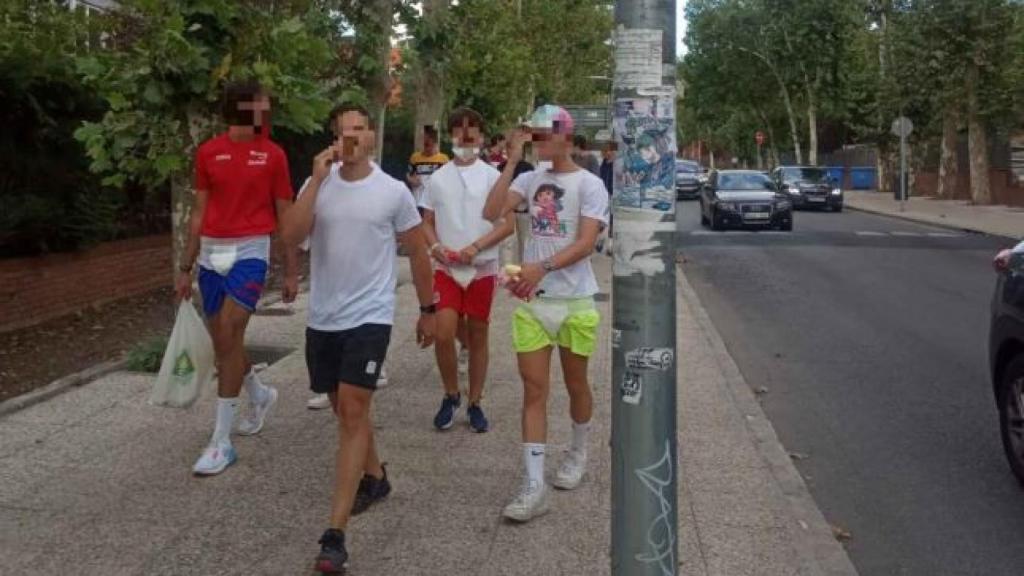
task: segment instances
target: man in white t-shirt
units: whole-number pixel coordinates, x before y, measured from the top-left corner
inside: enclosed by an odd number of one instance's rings
[[[548,511],[548,492],[544,478],[547,426],[546,405],[549,392],[551,356],[557,346],[570,401],[573,429],[571,446],[557,472],[554,487],[567,490],[576,488],[584,477],[593,400],[587,377],[588,360],[595,348],[600,317],[593,302],[598,286],[590,261],[598,235],[608,219],[608,195],[600,178],[575,164],[572,159],[573,119],[561,106],[545,105],[537,109],[530,120],[530,136],[541,161],[551,161],[551,169],[539,169],[513,178],[513,165],[521,154],[526,135],[520,131],[511,138],[508,165],[489,196],[483,217],[494,220],[506,215],[524,201],[528,202],[531,226],[520,273],[507,287],[517,296],[527,301],[516,310],[513,321],[513,340],[524,385],[522,428],[525,475],[521,490],[503,512],[508,519],[524,522]]]
[[[388,347],[394,317],[396,276],[394,265],[399,242],[407,249],[421,312],[417,328],[417,341],[423,348],[432,344],[435,323],[430,261],[418,211],[405,185],[389,176],[370,160],[376,139],[373,123],[364,108],[344,105],[332,111],[331,120],[338,140],[314,159],[312,176],[283,220],[280,234],[289,247],[308,242],[311,255],[311,284],[306,347],[306,359],[313,392],[330,394],[339,425],[339,443],[330,527],[320,539],[321,549],[314,569],[325,574],[341,573],[348,557],[343,534],[349,518],[387,496],[391,488],[375,447],[370,416],[371,400]]]
[[[470,427],[477,432],[486,432],[490,425],[480,405],[489,358],[489,320],[499,269],[498,245],[514,231],[511,218],[500,220],[496,225],[483,218],[483,209],[490,191],[499,178],[499,172],[479,157],[483,136],[483,118],[477,111],[462,107],[451,112],[448,122],[455,158],[434,172],[419,202],[424,214],[424,231],[437,266],[434,277],[435,300],[438,308],[435,353],[444,389],[444,397],[433,424],[439,430],[450,430],[462,402],[459,386],[455,343],[461,317],[467,318],[468,329],[466,336],[469,358],[469,388],[467,414]]]

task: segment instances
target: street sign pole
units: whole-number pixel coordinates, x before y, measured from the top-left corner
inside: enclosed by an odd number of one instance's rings
[[[615,6],[615,60],[613,134],[619,151],[614,167],[613,221],[612,382],[611,576],[677,576],[678,570],[676,378],[675,177],[676,134],[675,115],[676,81],[675,28],[676,0],[619,0]]]
[[[899,184],[900,196],[900,212],[904,212],[909,192],[908,188],[907,159],[907,139],[913,130],[913,124],[911,120],[902,115],[893,122],[891,132],[900,137],[900,180]]]

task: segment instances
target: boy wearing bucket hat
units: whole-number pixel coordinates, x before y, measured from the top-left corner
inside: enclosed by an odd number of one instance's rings
[[[548,104],[537,109],[530,120],[528,136],[522,131],[513,136],[509,149],[510,162],[489,196],[483,216],[493,220],[507,216],[519,203],[528,202],[532,233],[526,244],[522,267],[506,287],[525,302],[514,312],[513,341],[524,386],[522,425],[522,449],[525,471],[523,483],[512,501],[503,509],[505,518],[523,523],[548,511],[548,489],[543,475],[547,448],[547,402],[552,354],[557,347],[570,400],[570,414],[573,423],[571,445],[558,468],[553,484],[556,488],[570,490],[580,485],[586,470],[588,439],[593,400],[587,376],[588,360],[595,348],[600,318],[592,298],[599,290],[590,261],[599,233],[608,220],[608,197],[601,179],[573,162],[573,119],[565,109]],[[533,141],[540,160],[550,162],[550,167],[523,174],[513,180],[513,169],[527,137]]]

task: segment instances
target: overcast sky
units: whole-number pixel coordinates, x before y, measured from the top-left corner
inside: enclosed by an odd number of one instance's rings
[[[683,16],[686,0],[677,0],[677,50],[677,56],[681,57],[685,52],[685,47],[683,43],[683,39],[686,31],[686,21]]]

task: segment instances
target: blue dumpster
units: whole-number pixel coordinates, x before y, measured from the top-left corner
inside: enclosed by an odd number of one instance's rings
[[[858,190],[872,190],[876,188],[877,175],[875,167],[851,167],[850,171],[851,175],[851,188]]]
[[[844,179],[845,175],[845,166],[828,166],[826,168],[829,178],[839,187],[844,187],[845,181]]]

